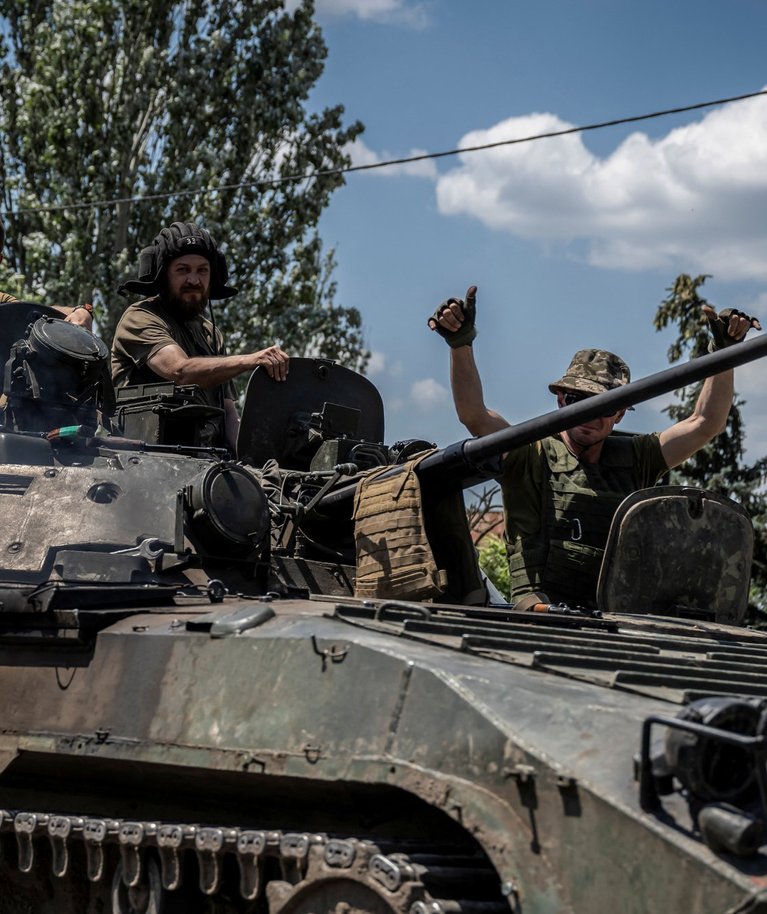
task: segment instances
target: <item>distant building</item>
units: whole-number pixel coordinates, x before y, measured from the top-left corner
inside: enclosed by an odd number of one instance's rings
[[[502,511],[488,511],[476,519],[472,519],[470,514],[469,519],[472,539],[475,544],[490,535],[502,538],[504,533],[504,517]]]

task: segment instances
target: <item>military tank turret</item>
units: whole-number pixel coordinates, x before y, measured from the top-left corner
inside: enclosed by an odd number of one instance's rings
[[[6,334],[5,418],[0,435],[0,684],[0,908],[3,912],[153,914],[364,912],[371,914],[447,914],[767,911],[767,850],[764,846],[767,634],[742,628],[750,564],[750,521],[733,503],[697,490],[669,489],[633,496],[617,516],[600,582],[598,611],[547,605],[526,613],[488,600],[466,556],[462,521],[445,522],[465,486],[497,471],[495,456],[512,446],[765,354],[764,337],[495,434],[439,450],[420,440],[386,445],[381,400],[370,382],[324,360],[296,360],[280,389],[257,371],[250,381],[236,458],[196,444],[183,430],[199,414],[194,391],[161,388],[132,391],[115,402],[116,428],[107,434],[109,399],[100,346],[86,330],[52,325],[53,316],[30,306]],[[437,573],[428,603],[400,575],[397,596],[355,596],[362,543],[354,517],[363,478],[416,479],[422,494],[421,515]]]

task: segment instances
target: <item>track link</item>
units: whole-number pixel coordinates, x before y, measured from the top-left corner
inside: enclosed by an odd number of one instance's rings
[[[228,905],[225,900],[214,908],[218,911],[266,911],[270,914],[303,914],[310,911],[350,911],[374,914],[499,914],[510,911],[509,901],[501,895],[497,874],[485,857],[466,854],[466,849],[439,848],[419,842],[390,842],[315,833],[178,823],[101,818],[34,811],[0,810],[0,833],[15,835],[18,870],[38,880],[48,868],[55,881],[78,878],[72,863],[74,857],[83,858],[86,881],[95,885],[111,881],[112,914],[153,914],[162,910],[193,872],[189,857],[196,859],[197,885],[200,900],[238,897]]]

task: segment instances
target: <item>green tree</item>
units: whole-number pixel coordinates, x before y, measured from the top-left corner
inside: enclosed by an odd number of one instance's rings
[[[724,432],[670,474],[673,484],[699,486],[734,499],[748,511],[754,523],[755,543],[751,588],[751,602],[754,609],[767,610],[767,498],[763,489],[767,472],[767,458],[762,458],[749,465],[744,460],[746,435],[741,411],[744,401],[736,395]],[[677,278],[654,316],[654,326],[658,331],[676,323],[678,335],[669,348],[668,357],[672,364],[685,356],[693,358],[706,354],[710,335],[702,306],[710,303],[698,292],[708,277],[705,273],[694,278],[682,273]],[[674,421],[684,418],[692,412],[701,384],[681,389],[676,395],[679,402],[669,405],[665,410]]]
[[[335,173],[286,182],[285,177],[332,170],[349,164],[343,147],[361,133],[361,124],[343,125],[341,105],[314,112],[307,110],[308,95],[322,72],[326,49],[309,0],[288,14],[281,0],[166,0],[0,0],[0,198],[8,233],[0,286],[26,298],[66,304],[93,301],[102,335],[108,340],[126,303],[114,295],[117,285],[135,270],[138,252],[170,221],[200,221],[223,244],[239,294],[216,311],[232,352],[260,348],[280,339],[292,354],[320,354],[358,368],[366,362],[359,311],[334,305],[333,253],[323,251],[317,228],[319,217],[344,178]],[[84,201],[122,201],[79,208]]]
[[[505,543],[500,537],[491,534],[487,536],[479,547],[479,565],[507,601],[510,595],[510,575],[508,559]]]

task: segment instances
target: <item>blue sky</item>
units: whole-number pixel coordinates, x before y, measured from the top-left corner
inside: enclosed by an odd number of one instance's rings
[[[388,440],[424,436],[443,446],[466,435],[455,417],[449,392],[447,346],[426,328],[425,319],[442,299],[478,285],[478,336],[475,347],[488,403],[514,423],[554,408],[546,384],[561,375],[575,349],[594,345],[621,353],[637,378],[666,367],[671,332],[656,333],[651,318],[678,273],[711,273],[703,292],[718,307],[733,306],[759,315],[767,327],[767,96],[726,106],[609,129],[413,165],[350,175],[321,219],[324,242],[337,250],[338,303],[360,308],[372,357],[369,374],[384,395]],[[442,150],[645,113],[767,88],[767,2],[763,0],[471,0],[316,0],[317,14],[330,54],[311,102],[316,106],[344,103],[348,120],[361,119],[367,129],[352,151],[355,164]],[[748,456],[767,454],[767,397],[762,380],[767,367],[758,363],[738,370],[735,384],[746,401]],[[633,412],[626,428],[643,431],[665,427],[658,400]]]

